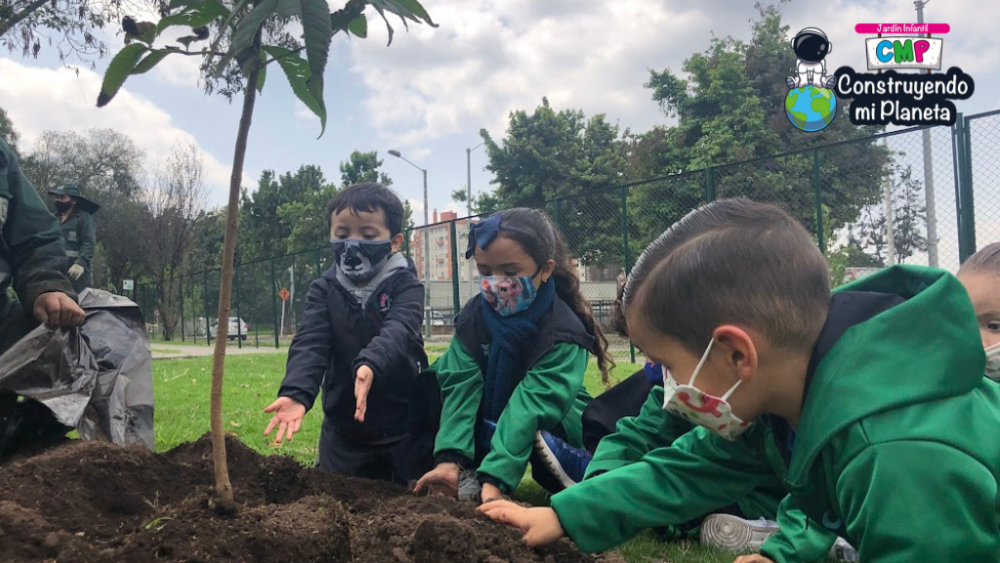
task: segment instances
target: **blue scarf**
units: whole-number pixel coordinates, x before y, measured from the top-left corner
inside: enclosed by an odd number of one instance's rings
[[[551,309],[555,295],[555,282],[550,279],[539,287],[537,296],[528,309],[518,314],[502,317],[491,308],[485,299],[481,299],[482,314],[487,329],[492,337],[484,382],[483,399],[483,415],[488,420],[497,421],[504,409],[528,366],[523,366],[524,351],[536,336],[543,316]]]

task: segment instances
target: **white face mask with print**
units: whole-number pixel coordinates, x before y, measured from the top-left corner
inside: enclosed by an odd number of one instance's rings
[[[995,381],[1000,381],[1000,343],[995,344],[995,345],[985,348],[986,357],[987,359],[985,372],[985,376]]]
[[[731,412],[731,408],[727,400],[740,385],[742,380],[736,382],[721,398],[710,395],[698,389],[694,385],[701,368],[705,364],[714,342],[714,338],[708,346],[693,373],[688,384],[681,385],[674,380],[669,370],[663,367],[665,392],[663,408],[670,413],[707,428],[725,439],[732,441],[749,428],[752,423],[743,421]]]

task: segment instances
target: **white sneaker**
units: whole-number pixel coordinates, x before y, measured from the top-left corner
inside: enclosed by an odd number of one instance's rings
[[[705,517],[700,527],[700,540],[702,544],[737,552],[757,551],[767,538],[778,531],[777,523],[763,519],[751,521],[727,514],[713,514]]]
[[[857,552],[847,541],[842,538],[838,538],[830,552],[829,556],[834,559],[851,563],[855,563],[859,561],[859,557]]]
[[[461,470],[459,480],[458,496],[459,500],[471,500],[479,502],[482,491],[482,486],[478,479],[477,471],[472,470]]]

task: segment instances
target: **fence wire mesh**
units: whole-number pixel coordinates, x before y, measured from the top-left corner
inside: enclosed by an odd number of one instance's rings
[[[741,162],[737,162],[551,199],[542,207],[563,235],[584,296],[590,302],[618,360],[632,358],[628,341],[613,334],[609,324],[612,305],[625,276],[648,244],[691,210],[716,199],[738,197],[779,204],[804,224],[829,259],[834,285],[849,281],[893,263],[935,265],[953,272],[977,247],[1000,240],[1000,111],[961,118],[955,127],[915,128]],[[304,314],[310,284],[333,265],[328,247],[323,246],[290,254],[243,262],[236,266],[231,313],[230,338],[235,346],[287,346]],[[470,225],[480,219],[445,212],[431,224],[405,231],[402,252],[411,260],[428,291],[424,331],[430,345],[444,347],[453,333],[453,318],[470,298],[479,292],[479,277],[473,261],[464,260]],[[132,292],[157,337],[190,342],[211,343],[215,336],[220,273],[219,269],[182,274],[166,292],[150,284],[137,284]],[[158,312],[168,306],[178,312],[164,317]],[[173,325],[173,331],[164,331],[163,320]]]

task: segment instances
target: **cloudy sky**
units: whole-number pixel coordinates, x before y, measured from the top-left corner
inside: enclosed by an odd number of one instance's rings
[[[480,144],[479,128],[487,128],[497,139],[503,135],[510,110],[534,108],[545,95],[556,109],[579,108],[590,114],[605,113],[611,121],[640,132],[665,120],[643,85],[650,69],[680,68],[688,56],[707,47],[712,35],[749,39],[754,0],[422,0],[440,27],[412,26],[407,34],[397,22],[394,44],[387,48],[385,28],[375,14],[369,14],[369,39],[348,41],[342,34],[335,38],[326,79],[326,100],[330,113],[326,134],[319,140],[319,122],[295,99],[282,75],[273,71],[255,112],[245,172],[253,190],[261,170],[290,171],[302,164],[320,164],[329,179],[340,178],[336,166],[354,149],[379,151],[400,195],[414,202],[419,224],[422,211],[420,172],[384,153],[394,148],[429,171],[431,209],[456,207],[449,194],[466,185],[465,149]],[[200,88],[195,58],[171,58],[148,75],[132,78],[109,107],[99,110],[94,105],[107,60],[98,61],[96,70],[62,68],[51,49],[44,49],[38,60],[0,53],[0,106],[7,110],[29,147],[43,131],[111,127],[131,135],[152,157],[166,153],[177,140],[195,140],[205,152],[212,204],[224,203],[239,107],[218,96],[206,97]],[[926,7],[926,21],[950,23],[952,32],[945,37],[944,64],[960,66],[976,80],[976,95],[956,105],[966,114],[1000,108],[1000,38],[995,29],[1000,10],[997,0],[934,0]],[[911,0],[795,0],[784,8],[785,19],[793,31],[808,26],[822,27],[834,45],[827,65],[864,67],[864,38],[853,31],[859,22],[916,22]],[[478,191],[490,186],[484,150],[472,153],[472,185]],[[116,52],[122,42],[111,27],[106,32]],[[331,8],[340,8],[341,0],[333,0]]]

